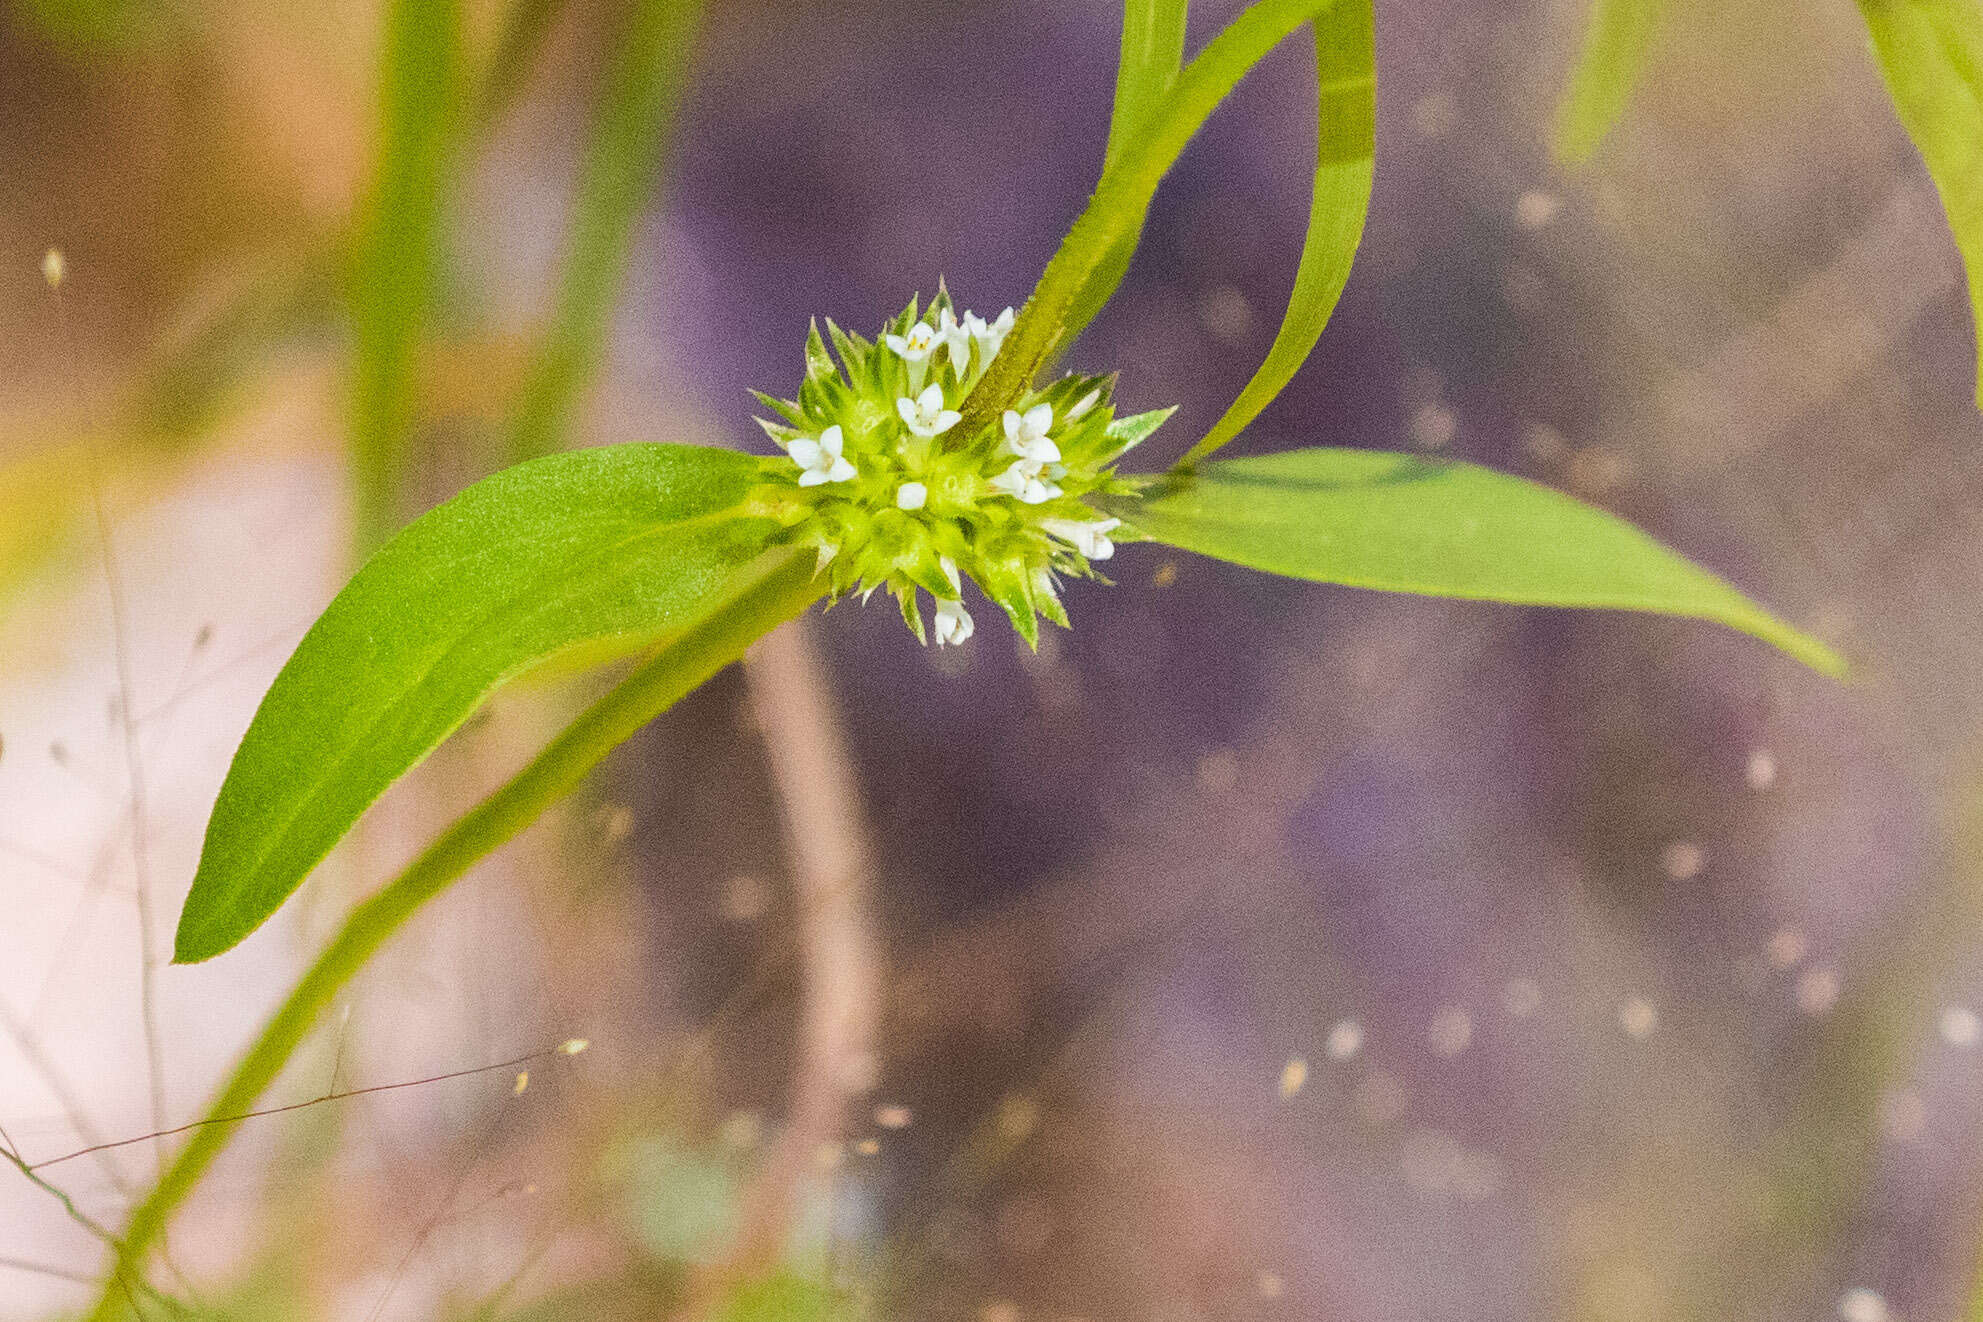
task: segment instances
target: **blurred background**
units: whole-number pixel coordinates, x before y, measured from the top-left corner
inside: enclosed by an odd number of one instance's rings
[[[1240,447],[1343,444],[1458,454],[1570,490],[1633,518],[1853,656],[1856,681],[1829,683],[1738,634],[1672,621],[1414,600],[1299,585],[1142,546],[1124,549],[1115,590],[1071,593],[1076,628],[1028,654],[994,613],[964,649],[918,649],[893,614],[847,604],[780,633],[623,749],[592,787],[433,905],[343,999],[267,1104],[380,1088],[249,1123],[175,1228],[154,1283],[198,1318],[1356,1319],[1360,1322],[1964,1317],[1983,1203],[1977,574],[1983,557],[1983,423],[1970,404],[1974,346],[1954,247],[1845,0],[1675,0],[1622,125],[1587,168],[1560,170],[1544,144],[1585,21],[1582,0],[1379,0],[1380,166],[1360,265],[1312,363]],[[592,680],[523,686],[399,787],[266,930],[211,965],[162,967],[215,789],[260,693],[366,544],[474,477],[532,452],[637,439],[762,448],[747,389],[790,392],[810,316],[868,329],[938,282],[984,313],[1020,302],[1095,178],[1105,137],[1120,11],[1110,0],[473,1],[448,32],[444,6],[339,0],[11,0],[0,13],[0,1126],[29,1163],[183,1124],[348,907],[532,751]],[[1312,157],[1314,88],[1297,38],[1243,84],[1164,186],[1130,279],[1069,362],[1121,374],[1126,407],[1182,406],[1147,462],[1180,454],[1241,387],[1271,340],[1299,252]],[[48,1191],[0,1168],[0,1318],[53,1319],[86,1303],[101,1247]],[[43,1166],[83,1215],[117,1226],[168,1139]],[[1241,7],[1199,0],[1194,45]]]

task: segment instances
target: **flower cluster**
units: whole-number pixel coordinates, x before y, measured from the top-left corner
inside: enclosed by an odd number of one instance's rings
[[[814,548],[833,595],[890,590],[917,639],[928,641],[918,590],[935,599],[933,633],[938,644],[962,643],[975,628],[961,593],[966,578],[1006,612],[1021,635],[1037,646],[1039,616],[1068,625],[1057,587],[1060,576],[1100,578],[1093,565],[1112,556],[1119,521],[1092,508],[1090,497],[1130,495],[1111,467],[1127,449],[1153,432],[1171,409],[1117,420],[1111,402],[1113,379],[1070,375],[1028,394],[986,426],[962,430],[965,400],[998,353],[1015,317],[1009,308],[990,322],[968,311],[959,319],[946,293],[922,312],[914,301],[873,342],[826,323],[840,362],[836,363],[816,325],[808,335],[805,378],[794,401],[756,396],[779,420],[759,422],[785,454],[767,461],[761,506],[785,523],[794,542]]]

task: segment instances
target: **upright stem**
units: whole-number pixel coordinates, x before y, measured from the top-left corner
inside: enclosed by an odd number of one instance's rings
[[[726,608],[665,647],[577,719],[525,768],[457,822],[389,884],[360,904],[268,1022],[208,1111],[209,1123],[197,1131],[132,1215],[116,1253],[117,1259],[87,1322],[109,1322],[122,1316],[123,1296],[116,1282],[141,1271],[147,1252],[230,1139],[240,1120],[286,1065],[325,1007],[378,950],[413,914],[489,853],[512,838],[573,790],[605,755],[725,665],[739,658],[748,645],[772,627],[801,613],[822,591],[809,556],[778,550],[760,559],[755,582]]]
[[[1192,137],[1241,77],[1296,28],[1334,0],[1260,0],[1215,36],[1177,77],[1160,113],[1151,114],[1104,172],[1090,200],[1047,265],[1004,347],[964,404],[958,435],[969,435],[991,422],[1027,389],[1035,376],[1059,349],[1068,330],[1068,314],[1113,247],[1134,237],[1162,180]]]

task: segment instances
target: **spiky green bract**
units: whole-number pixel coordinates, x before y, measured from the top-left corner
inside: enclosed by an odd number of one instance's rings
[[[958,429],[958,409],[999,350],[1011,313],[988,323],[967,312],[961,318],[942,291],[924,311],[913,301],[873,341],[826,323],[833,351],[815,324],[807,338],[805,377],[794,400],[756,396],[778,418],[759,422],[785,454],[764,460],[765,484],[754,493],[754,507],[781,520],[792,543],[813,547],[833,598],[884,589],[897,598],[910,631],[928,640],[918,591],[935,599],[937,642],[960,642],[972,628],[962,604],[962,581],[968,578],[1005,612],[1028,643],[1037,647],[1039,618],[1069,624],[1056,587],[1061,576],[1103,580],[1092,563],[1113,553],[1109,534],[1118,524],[1088,503],[1093,496],[1134,496],[1112,465],[1167,417],[1169,410],[1118,420],[1111,401],[1113,377],[1069,375],[1023,397],[1015,408],[973,434]]]

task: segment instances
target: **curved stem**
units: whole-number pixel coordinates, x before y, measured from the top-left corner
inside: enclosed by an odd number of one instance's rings
[[[1242,77],[1282,40],[1334,0],[1259,0],[1213,38],[1178,76],[1160,110],[1143,121],[1140,136],[1127,143],[1102,176],[1090,200],[1047,265],[1004,347],[964,404],[958,435],[967,435],[993,421],[1029,384],[1061,346],[1069,327],[1069,313],[1112,248],[1135,235],[1162,180],[1194,135]]]
[[[809,555],[778,550],[759,560],[755,582],[718,613],[665,647],[563,731],[532,762],[457,822],[386,886],[358,905],[261,1032],[208,1110],[212,1122],[198,1131],[131,1215],[106,1284],[86,1322],[107,1322],[120,1317],[124,1299],[116,1282],[139,1273],[146,1254],[234,1133],[241,1119],[289,1061],[325,1007],[410,917],[481,859],[534,822],[544,811],[570,793],[606,754],[742,653],[749,644],[780,622],[798,615],[822,593]]]

